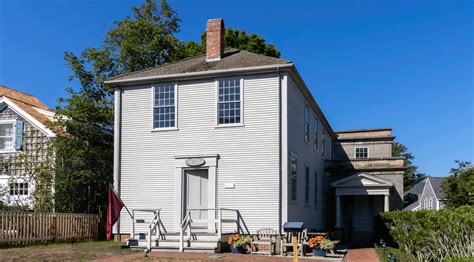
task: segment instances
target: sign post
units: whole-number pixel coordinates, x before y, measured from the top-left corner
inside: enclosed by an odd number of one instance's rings
[[[298,233],[303,231],[303,222],[285,222],[283,226],[284,232],[291,232],[292,236],[293,250],[294,262],[297,262],[298,260]]]

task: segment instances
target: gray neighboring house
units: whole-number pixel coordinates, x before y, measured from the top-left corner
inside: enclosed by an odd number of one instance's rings
[[[404,193],[404,199],[408,205],[403,209],[406,210],[416,211],[419,210],[437,210],[441,209],[445,207],[445,197],[441,185],[445,181],[446,177],[429,177],[418,183],[411,189]]]
[[[114,228],[114,233],[124,239],[137,238],[153,248],[214,249],[225,243],[227,235],[234,232],[255,233],[262,228],[272,228],[277,235],[283,233],[283,223],[289,221],[303,221],[306,227],[321,231],[346,227],[346,231],[372,232],[371,224],[376,213],[402,208],[404,158],[392,158],[391,146],[394,139],[390,129],[377,129],[334,132],[292,61],[231,49],[224,50],[224,25],[222,19],[210,19],[206,28],[206,55],[187,59],[115,77],[105,82],[114,92],[115,105],[114,152],[114,187],[130,211],[122,210],[119,221]],[[343,173],[327,171],[333,166]],[[357,221],[352,225],[342,223],[346,220]]]
[[[0,200],[6,205],[25,205],[31,208],[33,207],[32,193],[35,188],[35,182],[34,167],[39,164],[45,161],[47,153],[46,148],[52,138],[56,137],[55,133],[48,127],[48,123],[54,120],[54,112],[50,109],[35,96],[11,89],[0,85]]]

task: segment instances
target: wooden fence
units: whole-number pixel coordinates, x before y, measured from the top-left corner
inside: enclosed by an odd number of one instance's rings
[[[43,242],[57,242],[83,240],[92,240],[98,238],[98,228],[99,220],[98,215],[94,214],[57,213],[39,213],[17,212],[0,212],[0,244],[23,244]]]

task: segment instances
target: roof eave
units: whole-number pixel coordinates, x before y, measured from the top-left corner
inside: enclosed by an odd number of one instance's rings
[[[115,87],[147,83],[157,81],[184,80],[197,79],[201,78],[214,77],[225,75],[240,74],[262,72],[273,72],[277,70],[292,68],[295,65],[292,63],[288,63],[286,64],[278,64],[262,66],[248,67],[228,69],[186,73],[163,75],[144,77],[132,78],[120,80],[121,79],[104,81],[105,84],[110,87]]]

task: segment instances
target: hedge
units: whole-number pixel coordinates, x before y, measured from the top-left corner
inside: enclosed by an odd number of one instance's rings
[[[383,238],[389,243],[409,254],[413,254],[419,261],[440,261],[451,259],[454,261],[459,258],[474,258],[474,251],[471,246],[471,241],[474,241],[474,206],[462,206],[462,207],[451,209],[444,209],[437,211],[426,210],[416,211],[397,211],[381,213],[379,218],[376,221],[376,231],[379,235],[378,237]]]

